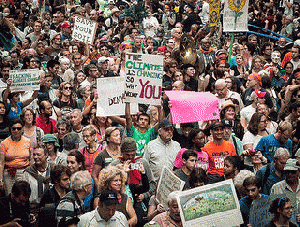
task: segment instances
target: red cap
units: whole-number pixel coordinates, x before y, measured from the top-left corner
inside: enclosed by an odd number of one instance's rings
[[[63,22],[64,23],[60,26],[63,28],[67,28],[72,27],[71,23],[67,21]]]
[[[264,98],[264,97],[266,94],[266,92],[258,91],[260,90],[255,90],[255,94],[256,94],[258,98]]]

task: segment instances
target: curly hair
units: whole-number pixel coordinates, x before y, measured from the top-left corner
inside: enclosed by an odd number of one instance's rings
[[[65,86],[68,84],[73,88],[73,86],[71,82],[64,82],[62,83],[61,83],[59,87],[57,96],[59,100],[60,100],[62,96],[62,92]],[[71,95],[72,97],[73,90],[72,88],[71,92],[72,91]]]
[[[99,179],[98,189],[98,193],[100,194],[105,190],[111,190],[110,185],[111,181],[117,176],[121,176],[121,178],[122,184],[120,193],[123,194],[125,193],[125,177],[126,177],[124,173],[120,168],[113,166],[107,166],[107,167],[103,169],[100,171],[98,179]]]

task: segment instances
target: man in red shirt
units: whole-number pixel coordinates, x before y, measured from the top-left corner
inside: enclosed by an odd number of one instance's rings
[[[50,118],[52,115],[52,104],[50,100],[44,100],[40,102],[39,107],[40,114],[36,119],[36,126],[41,128],[44,132],[44,134],[52,134],[57,132],[56,124],[56,120]]]
[[[236,152],[234,147],[232,143],[224,140],[224,126],[222,122],[217,121],[211,125],[211,133],[213,140],[209,142],[204,146],[203,151],[207,152],[207,153],[209,157],[209,168],[207,172],[208,174],[209,183],[215,183],[223,180],[222,176],[224,175],[223,166],[224,168],[224,160],[226,156],[236,156]]]

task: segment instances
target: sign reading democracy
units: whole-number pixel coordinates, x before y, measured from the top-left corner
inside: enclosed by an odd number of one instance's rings
[[[203,186],[181,192],[177,198],[178,203],[180,212],[181,219],[183,226],[194,226],[205,227],[212,226],[216,227],[233,226],[239,226],[243,223],[242,216],[240,210],[239,203],[233,183],[232,179],[213,184]]]
[[[209,92],[180,91],[166,91],[166,94],[169,98],[170,102],[172,105],[170,109],[172,117],[173,123],[177,124],[184,123],[200,121],[204,121],[220,119],[218,105],[218,98]]]
[[[131,53],[127,53],[125,59],[125,70],[126,74],[125,87],[126,101],[137,103],[150,104],[155,105],[159,105],[161,100],[162,92],[162,80],[164,72],[163,71],[163,56],[142,54]]]
[[[82,17],[78,17],[78,15],[75,19],[74,30],[73,28],[72,38],[79,41],[90,44],[93,44],[94,38],[96,32],[97,26],[97,22],[92,21],[84,18]]]
[[[164,205],[165,208],[167,208],[167,202],[168,196],[171,192],[176,191],[182,191],[183,187],[184,187],[185,183],[184,181],[180,180],[180,178],[176,176],[173,172],[165,167],[164,167],[161,174],[160,179],[158,183],[157,192],[156,196],[159,202]]]
[[[12,92],[23,91],[27,91],[38,90],[40,89],[39,78],[39,70],[37,69],[26,69],[24,70],[10,70],[9,75],[9,76],[12,81],[11,88],[10,88]]]

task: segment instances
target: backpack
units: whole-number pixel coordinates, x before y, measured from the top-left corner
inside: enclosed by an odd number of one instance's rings
[[[38,226],[41,227],[50,227],[57,226],[56,211],[56,209],[59,203],[58,204],[52,203],[47,203],[49,204],[45,204],[45,206],[41,208],[39,213],[38,216]],[[73,203],[75,215],[77,218],[77,211],[75,208],[75,201],[73,198],[69,197],[65,197],[61,199],[60,202],[65,201],[70,201]]]

